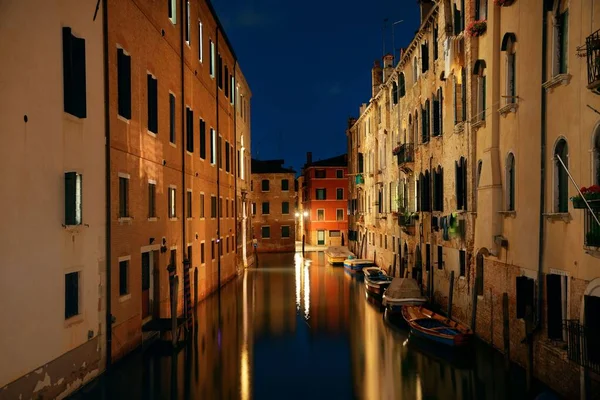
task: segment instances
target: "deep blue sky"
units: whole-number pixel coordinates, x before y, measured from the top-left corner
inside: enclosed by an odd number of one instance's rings
[[[239,63],[252,91],[252,157],[262,159],[284,158],[286,166],[292,166],[299,172],[308,151],[313,151],[313,160],[323,159],[346,152],[345,130],[348,116],[357,116],[360,104],[369,100],[371,93],[371,70],[374,60],[381,59],[383,52],[382,36],[384,19],[388,18],[386,41],[386,52],[392,52],[391,23],[400,20],[405,22],[395,25],[395,48],[407,46],[419,26],[419,12],[416,0],[212,0],[214,6],[237,55]]]

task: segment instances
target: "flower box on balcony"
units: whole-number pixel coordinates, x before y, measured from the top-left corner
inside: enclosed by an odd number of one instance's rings
[[[587,208],[583,198],[585,198],[592,209],[600,209],[600,185],[593,185],[589,187],[582,187],[580,190],[583,196],[579,195],[572,197],[571,200],[575,209],[583,209]]]
[[[467,26],[466,31],[469,36],[474,37],[478,37],[482,35],[486,32],[487,28],[487,21],[485,20],[475,20],[477,21],[473,21]]]

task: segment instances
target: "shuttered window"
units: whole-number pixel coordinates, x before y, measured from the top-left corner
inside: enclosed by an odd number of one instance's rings
[[[557,19],[558,27],[558,36],[557,40],[558,50],[558,56],[559,74],[566,74],[568,65],[567,63],[568,59],[568,10],[563,13],[559,15]]]
[[[264,239],[270,238],[270,227],[268,226],[264,226],[262,227],[261,228],[261,237]]]
[[[216,218],[217,214],[217,200],[216,196],[211,196],[211,218]]]
[[[170,132],[170,142],[172,143],[176,143],[176,129],[175,125],[176,111],[175,97],[171,92],[169,95],[169,108],[170,112],[169,116]]]
[[[209,70],[210,76],[214,78],[215,74],[215,45],[213,41],[209,39],[210,55],[209,53],[210,58],[209,63]]]
[[[158,133],[158,90],[157,79],[150,74],[147,74],[147,86],[148,108],[147,110],[148,114],[148,130],[154,133]]]
[[[290,236],[290,226],[282,226],[281,229],[281,237],[284,238],[289,238]]]
[[[87,111],[86,102],[86,69],[85,46],[85,40],[72,35],[71,28],[67,27],[63,27],[62,31],[63,35],[63,80],[64,102],[64,111],[79,118],[86,118]]]
[[[284,191],[289,191],[289,180],[287,179],[282,179],[281,184],[281,190]]]
[[[168,188],[168,217],[171,218],[176,218],[176,188],[172,187]]]
[[[217,61],[217,77],[218,87],[221,89],[223,89],[223,61],[221,56],[219,53]]]
[[[224,95],[227,97],[229,97],[229,70],[227,65],[225,65],[224,68]]]
[[[192,204],[193,204],[192,200],[193,198],[193,194],[191,191],[187,191],[186,196],[186,217],[189,218],[193,218],[193,209]]]
[[[282,214],[286,215],[289,214],[289,202],[282,202]]]
[[[270,213],[270,203],[268,202],[263,202],[262,205],[262,214],[265,215],[269,215]]]
[[[194,119],[193,110],[186,106],[186,150],[191,153],[195,152],[194,151],[194,140],[193,123]]]
[[[199,216],[201,218],[205,218],[205,197],[203,193],[201,193],[200,196]]]
[[[124,218],[129,217],[129,192],[128,194],[129,186],[129,179],[124,177],[119,177],[119,217]]]
[[[65,175],[65,226],[82,225],[82,175],[75,172],[67,172]]]
[[[156,184],[152,183],[149,183],[148,188],[148,218],[152,218],[156,217]]]
[[[129,260],[119,261],[119,292],[120,296],[128,295],[129,291]]]
[[[70,318],[79,314],[79,272],[73,272],[65,274],[65,320]]]
[[[211,128],[210,144],[211,148],[211,155],[210,161],[213,166],[216,162],[217,153],[216,144],[216,134],[215,130]]]
[[[225,144],[225,168],[226,172],[230,172],[230,164],[231,160],[230,151],[230,145],[228,141],[226,141]]]
[[[200,158],[205,159],[206,159],[206,124],[204,120],[200,118],[199,124],[200,128],[199,140],[200,154]]]
[[[200,250],[201,264],[204,264],[205,262],[205,244],[203,241],[200,245]]]
[[[516,298],[517,302],[517,318],[525,318],[527,306],[531,307],[533,313],[534,289],[535,283],[533,279],[523,276],[521,276],[516,278],[516,290],[517,294]]]
[[[118,114],[124,118],[131,119],[131,57],[125,53],[123,49],[119,48],[117,51],[117,59],[118,91],[117,95],[118,99]]]
[[[443,269],[443,247],[441,246],[437,246],[437,260],[438,268],[439,270]]]
[[[464,250],[459,250],[459,272],[460,276],[466,276],[466,251]]]
[[[426,244],[426,252],[425,259],[426,257],[425,263],[426,263],[425,267],[426,271],[430,271],[431,261],[431,249],[430,244]]]

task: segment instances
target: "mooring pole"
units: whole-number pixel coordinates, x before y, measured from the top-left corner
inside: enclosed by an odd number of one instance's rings
[[[178,289],[178,279],[177,275],[173,275],[171,281],[171,291],[172,295],[171,298],[171,325],[172,343],[173,347],[176,347],[177,341],[177,303],[178,295],[177,297]]]
[[[475,334],[476,328],[476,323],[477,305],[477,301],[478,297],[476,288],[479,287],[481,278],[480,276],[476,276],[475,281],[475,287],[473,291],[472,292],[472,308],[471,325],[471,329]]]
[[[509,333],[510,335],[509,326],[509,300],[508,295],[505,291],[502,298],[503,316],[503,329],[504,349],[504,353],[505,369],[509,370],[510,366],[510,340]]]

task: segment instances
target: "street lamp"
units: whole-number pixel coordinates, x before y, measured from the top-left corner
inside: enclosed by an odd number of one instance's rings
[[[304,215],[305,218],[308,217],[309,214],[308,211],[304,211],[303,215]]]
[[[300,213],[298,212],[297,213],[296,211],[295,216],[297,219],[300,215]]]

